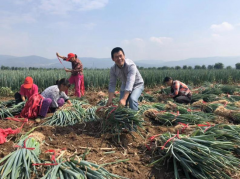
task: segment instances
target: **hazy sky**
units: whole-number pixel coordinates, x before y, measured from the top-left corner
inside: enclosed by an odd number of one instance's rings
[[[224,0],[0,0],[0,54],[5,55],[25,56],[28,55],[37,55],[49,58],[55,58],[55,52],[65,55],[70,52],[75,53],[82,57],[89,57],[110,58],[110,52],[113,47],[120,46],[125,50],[126,56],[134,60],[150,59],[167,60],[179,60],[194,57],[225,56],[240,56],[240,0],[234,0],[228,1]]]

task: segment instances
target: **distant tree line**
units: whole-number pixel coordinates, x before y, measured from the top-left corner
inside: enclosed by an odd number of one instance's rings
[[[185,65],[181,67],[181,66],[170,67],[166,66],[160,67],[150,67],[146,69],[152,69],[167,70],[173,69],[177,70],[184,69],[184,70],[191,69],[210,69],[208,70],[213,69],[233,69],[232,66],[228,66],[224,68],[224,64],[222,63],[216,63],[213,65],[207,65],[209,66],[204,65],[200,66],[201,65],[195,65],[194,67]],[[236,63],[238,64],[235,64],[235,68],[238,69],[240,69],[240,63]],[[147,68],[141,67],[137,67],[140,69],[145,69]]]
[[[168,70],[172,69],[178,70],[182,69],[187,70],[194,69],[198,70],[196,69],[224,69],[224,65],[223,63],[216,63],[213,65],[204,66],[206,65],[199,66],[201,65],[195,65],[194,67],[185,65],[181,67],[181,66],[170,67],[166,66],[160,67],[147,67],[149,68],[143,67],[139,67],[138,65],[138,69],[142,70],[143,69],[147,69],[154,70],[152,69],[164,70]],[[62,68],[48,68],[26,67],[15,67],[1,66],[0,70],[62,70]],[[240,63],[236,63],[235,66],[236,69],[240,69]],[[232,67],[231,66],[227,66],[225,69],[232,69]],[[87,67],[83,68],[86,70],[88,69],[92,69],[93,68],[85,68]],[[101,69],[93,69],[95,70],[103,70]]]

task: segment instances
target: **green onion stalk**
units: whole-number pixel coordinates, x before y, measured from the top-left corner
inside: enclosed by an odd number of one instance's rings
[[[140,134],[138,127],[142,127],[144,121],[139,115],[138,111],[133,110],[129,108],[121,107],[109,106],[111,107],[102,107],[97,110],[96,113],[100,119],[104,119],[102,121],[102,131],[103,133],[110,132],[113,134],[117,134],[118,138],[118,141],[120,141],[120,136],[123,130],[125,131],[132,132],[132,131],[136,132]]]
[[[32,173],[37,174],[38,174],[36,169],[35,166],[32,166],[33,163],[40,163],[40,161],[38,157],[40,153],[40,144],[34,138],[28,137],[26,137],[21,140],[20,141],[17,146],[17,150],[9,154],[2,159],[0,160],[0,164],[2,164],[0,167],[0,178],[3,179],[18,179],[16,178],[23,179],[30,179]]]
[[[168,133],[164,133],[166,134],[161,135],[157,141],[157,146],[160,147],[159,150],[155,150],[155,154],[160,158],[150,164],[154,165],[158,165],[163,163],[161,162],[172,160],[174,168],[174,174],[176,179],[185,178],[190,179],[194,177],[198,179],[220,179],[222,178],[231,179],[230,175],[234,174],[239,171],[240,159],[234,156],[230,149],[234,149],[236,145],[232,142],[228,141],[215,140],[214,136],[208,135],[203,135],[192,137],[188,137],[184,135],[175,135]]]
[[[111,173],[99,165],[92,163],[80,158],[76,159],[67,160],[63,158],[59,158],[61,159],[56,160],[56,165],[50,166],[48,168],[45,174],[41,179],[90,179],[106,179],[121,178],[125,178]]]
[[[0,118],[12,117],[16,115],[20,114],[25,105],[26,102],[21,102],[15,105],[14,103],[12,106],[8,107],[1,107],[0,110]]]
[[[73,125],[77,123],[81,123],[88,122],[86,117],[84,121],[85,111],[85,109],[81,107],[83,106],[82,105],[87,103],[76,100],[72,100],[72,106],[69,106],[67,107],[56,111],[52,117],[51,117],[47,119],[50,119],[41,125],[59,126],[64,126]]]

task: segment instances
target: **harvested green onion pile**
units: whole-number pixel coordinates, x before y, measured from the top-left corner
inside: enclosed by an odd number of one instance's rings
[[[123,129],[129,131],[139,132],[138,129],[138,127],[142,127],[144,120],[143,121],[138,113],[139,112],[128,108],[122,107],[116,107],[110,106],[112,107],[103,107],[98,109],[96,113],[100,119],[103,119],[102,124],[102,131],[103,133],[110,132],[113,134],[117,134],[118,138],[118,141],[120,141],[120,134],[122,133]]]
[[[176,120],[176,116],[174,114],[167,112],[163,112],[165,113],[158,113],[156,116],[155,120],[161,125],[170,126],[174,125]]]
[[[230,175],[240,171],[239,164],[240,166],[240,160],[233,155],[231,150],[234,150],[235,144],[232,142],[217,140],[213,137],[208,135],[202,135],[193,137],[189,137],[182,135],[179,136],[168,133],[164,133],[166,134],[161,135],[157,141],[157,146],[162,147],[159,150],[155,150],[155,154],[157,154],[160,158],[153,162],[152,164],[156,165],[161,164],[165,161],[169,161],[169,159],[172,159],[174,168],[174,174],[176,179],[185,178],[190,179],[194,177],[198,179],[212,179],[231,178]],[[173,138],[170,140],[168,139]]]
[[[144,94],[140,96],[139,99],[140,102],[144,101],[149,102],[154,102],[157,100],[154,98],[155,97],[151,95],[146,93],[142,93]]]
[[[236,86],[226,85],[224,85],[221,89],[221,90],[223,93],[232,95],[236,90]]]
[[[91,121],[95,121],[99,119],[96,114],[97,107],[96,106],[92,106],[92,107],[87,108],[85,112],[84,121],[88,122]]]
[[[70,178],[77,179],[106,179],[121,178],[125,178],[120,176],[113,174],[109,172],[99,165],[86,161],[83,159],[76,160],[72,159],[69,161],[65,160],[61,158],[62,159],[57,160],[58,164],[53,166],[49,167],[46,173],[41,179],[72,179]]]
[[[141,115],[146,111],[150,109],[156,109],[153,105],[149,105],[145,104],[140,106],[139,107],[139,114]]]
[[[209,89],[204,89],[206,90],[202,91],[202,94],[211,94],[220,95],[222,92],[222,90],[218,88],[207,88]]]
[[[220,103],[212,103],[214,104],[209,104],[203,107],[203,111],[207,113],[212,113],[220,106],[224,106]]]
[[[240,101],[240,96],[234,95],[230,95],[227,99],[228,101],[233,102]]]
[[[10,107],[14,105],[15,105],[16,101],[14,100],[10,100],[8,101],[1,101],[0,104],[0,108]]]
[[[164,110],[165,110],[166,104],[160,103],[155,103],[157,104],[153,104],[152,106],[157,109],[161,111]]]
[[[176,123],[180,123],[179,122],[192,125],[199,124],[203,124],[203,123],[212,121],[212,119],[203,117],[199,115],[195,114],[180,114],[182,115],[178,115],[176,118]]]
[[[26,179],[30,179],[30,173],[37,173],[36,168],[31,164],[36,163],[40,163],[38,157],[40,153],[39,142],[38,142],[33,138],[26,138],[25,136],[25,138],[21,140],[18,144],[19,146],[16,151],[13,152],[8,155],[7,156],[0,160],[0,164],[3,163],[0,167],[0,175],[1,179],[15,179],[19,178]],[[24,140],[26,143],[26,148],[24,148]],[[26,149],[28,148],[32,148],[35,150]]]
[[[219,100],[219,97],[217,95],[211,94],[204,94],[202,100],[203,98],[203,101],[207,102],[211,102]]]
[[[196,136],[203,135],[210,136],[210,135],[214,136],[216,140],[227,141],[233,142],[235,145],[234,152],[239,155],[240,153],[240,126],[238,125],[216,124],[218,125],[213,126],[209,128],[210,127],[202,127],[203,130],[197,130],[190,136]]]
[[[191,102],[193,103],[202,99],[203,99],[203,94],[194,94],[193,93]]]
[[[14,117],[12,116],[16,115],[20,114],[25,105],[26,102],[21,102],[15,105],[15,101],[14,104],[13,103],[10,107],[6,107],[2,106],[0,109],[0,118],[10,117]],[[6,105],[10,105],[10,101],[9,103],[5,103]],[[2,104],[4,104],[3,102]]]
[[[76,100],[72,100],[72,106],[69,106],[67,107],[56,111],[52,117],[42,125],[60,126],[64,126],[73,125],[77,123],[89,122],[87,117],[85,121],[84,119],[85,113],[85,109],[83,108],[82,107],[83,104],[86,104],[80,101]]]

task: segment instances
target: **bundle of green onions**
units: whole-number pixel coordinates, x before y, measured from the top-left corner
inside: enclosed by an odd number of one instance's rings
[[[40,144],[34,138],[24,137],[18,144],[18,149],[0,160],[0,163],[4,163],[0,166],[0,175],[1,179],[15,179],[19,178],[30,179],[30,173],[37,173],[36,167],[32,166],[32,163],[40,163],[38,157],[40,153]]]
[[[203,94],[194,94],[193,93],[191,102],[193,103],[198,101],[202,99],[203,99]]]
[[[14,100],[10,100],[8,101],[1,101],[0,104],[0,108],[10,107],[14,105],[15,105],[16,101]]]
[[[217,95],[211,94],[204,94],[202,99],[206,102],[210,102],[217,101],[219,99]]]
[[[154,102],[157,100],[151,95],[146,93],[142,93],[144,94],[140,96],[139,99],[140,102],[144,101],[149,102]]]
[[[176,119],[176,115],[173,114],[168,112],[163,112],[165,113],[159,113],[157,114],[155,119],[160,125],[171,126],[175,124]]]
[[[236,90],[236,86],[228,85],[224,85],[221,89],[221,90],[223,93],[232,95]]]
[[[210,118],[206,118],[196,114],[180,114],[182,115],[178,115],[176,118],[176,121],[174,122],[179,123],[179,122],[192,125],[205,123],[206,122],[210,122],[211,120]]]
[[[26,102],[21,102],[15,105],[14,103],[11,107],[1,107],[0,110],[0,118],[11,117],[13,117],[15,115],[20,114],[25,105]]]
[[[199,135],[214,136],[216,140],[227,141],[233,142],[235,145],[234,152],[238,154],[239,156],[240,152],[240,126],[238,125],[237,125],[218,124],[217,125],[209,127],[202,127],[202,129],[196,130],[191,134],[192,137],[199,136]]]
[[[156,109],[153,105],[149,105],[145,104],[140,106],[139,107],[139,114],[141,115],[146,111],[150,109]]]
[[[180,114],[189,114],[189,113],[188,109],[180,106],[178,106],[177,110],[178,110]]]
[[[233,102],[240,101],[240,96],[235,95],[232,95],[228,96],[227,100],[231,102]]]
[[[57,163],[49,168],[46,173],[41,179],[69,179],[73,178],[80,179],[106,179],[121,178],[125,178],[111,173],[99,165],[89,162],[83,159],[77,158],[80,160],[76,160],[72,159],[69,162],[65,159],[61,158],[56,161]]]
[[[214,121],[214,120],[216,117],[217,116],[213,113],[207,113],[200,111],[198,112],[193,112],[191,113],[202,117],[205,118],[209,119],[209,121]]]
[[[202,91],[202,94],[211,94],[220,95],[222,92],[222,90],[218,88],[207,88],[209,89],[204,89],[206,90]]]
[[[102,131],[103,133],[111,131],[110,132],[113,134],[117,134],[118,137],[118,141],[120,141],[120,134],[122,133],[123,129],[129,131],[133,131],[139,133],[138,128],[138,127],[142,127],[144,120],[142,120],[138,113],[138,111],[135,111],[131,109],[123,107],[119,107],[111,106],[109,107],[100,107],[96,112],[96,113],[100,119],[103,119],[102,124]]]
[[[108,98],[104,98],[100,100],[97,104],[97,106],[105,106],[107,104]]]
[[[213,104],[209,104],[203,107],[203,111],[207,113],[212,113],[220,106],[224,106],[220,103],[211,103]]]
[[[189,137],[182,135],[174,135],[169,133],[165,133],[158,138],[157,145],[162,146],[158,153],[161,157],[152,163],[156,165],[161,163],[164,161],[169,161],[169,159],[172,159],[174,168],[174,174],[176,179],[180,179],[181,175],[180,175],[179,171],[182,171],[183,178],[189,179],[194,177],[198,179],[209,179],[232,178],[228,175],[234,174],[240,171],[239,167],[240,163],[239,159],[233,155],[231,150],[234,150],[235,144],[232,142],[217,140],[213,137],[208,135],[202,135],[193,137]]]
[[[96,114],[97,107],[96,106],[92,106],[92,107],[87,108],[85,112],[84,121],[87,122],[91,121],[95,121],[99,119]]]
[[[171,88],[170,87],[166,87],[168,88],[161,89],[160,93],[163,94],[170,94],[171,92]]]
[[[240,112],[234,112],[230,113],[230,115],[231,119],[232,118],[234,122],[239,124],[240,122]]]
[[[55,112],[53,116],[49,118],[50,119],[41,125],[59,126],[64,126],[73,125],[77,123],[82,123],[87,122],[88,119],[84,120],[85,113],[85,109],[83,108],[82,107],[83,104],[87,104],[77,100],[72,100],[72,106],[69,106],[65,108],[63,108]]]
[[[155,103],[157,104],[153,104],[152,106],[157,109],[161,111],[164,110],[165,110],[166,104],[160,103]]]

